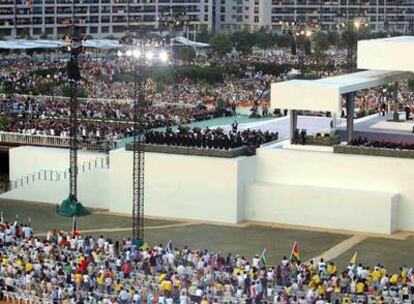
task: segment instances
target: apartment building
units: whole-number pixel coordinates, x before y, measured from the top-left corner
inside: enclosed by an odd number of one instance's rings
[[[282,32],[286,23],[298,22],[304,24],[317,24],[325,30],[335,30],[338,24],[345,19],[362,18],[367,21],[372,30],[377,31],[395,31],[403,33],[414,32],[414,0],[216,0],[216,29],[223,31],[231,31],[243,29],[255,30],[262,27],[273,30]]]
[[[157,31],[168,30],[159,22],[169,14],[171,15],[178,10],[185,12],[186,26],[181,28],[184,32],[195,32],[201,25],[213,31],[213,0],[75,0],[75,15],[76,23],[81,33],[99,38],[108,37],[120,37],[124,35],[128,27]],[[71,21],[73,0],[0,0],[0,37],[40,37],[59,38],[68,32],[68,25]]]
[[[317,24],[325,30],[334,30],[341,20],[348,18],[364,17],[373,31],[395,31],[406,33],[414,31],[414,0],[75,0],[76,23],[82,33],[99,38],[108,37],[119,37],[123,36],[128,27],[158,31],[169,30],[162,25],[161,20],[176,10],[184,11],[188,21],[186,26],[180,29],[185,33],[192,33],[204,27],[212,31],[219,31],[230,32],[244,29],[257,30],[263,27],[275,31],[282,31],[286,22],[300,22],[304,24]],[[72,0],[0,0],[0,36],[7,37],[41,37],[58,38],[67,32],[72,15]]]

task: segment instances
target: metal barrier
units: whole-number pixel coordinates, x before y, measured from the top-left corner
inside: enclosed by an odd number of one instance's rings
[[[38,181],[45,181],[58,182],[62,180],[66,180],[69,176],[69,169],[63,171],[51,170],[41,170],[27,176],[24,176],[14,180],[10,180],[9,186],[9,190],[13,190],[27,185],[32,184]],[[101,157],[94,159],[88,161],[81,164],[78,169],[80,174],[86,173],[98,169],[109,169],[109,157],[107,154],[105,157]]]
[[[70,146],[70,138],[61,137],[57,136],[41,135],[35,135],[18,133],[10,132],[0,132],[0,142],[6,143],[27,145],[42,146],[69,148]],[[106,152],[110,150],[113,145],[109,141],[105,140],[106,141],[79,141],[79,149],[94,151]]]

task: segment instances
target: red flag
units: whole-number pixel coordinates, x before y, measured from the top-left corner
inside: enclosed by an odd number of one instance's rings
[[[299,248],[297,242],[295,242],[292,249],[291,255],[290,259],[296,262],[299,262],[300,260],[299,252]]]
[[[73,216],[72,229],[72,237],[76,237],[76,236],[80,235],[80,234],[77,229],[77,223],[76,216]]]

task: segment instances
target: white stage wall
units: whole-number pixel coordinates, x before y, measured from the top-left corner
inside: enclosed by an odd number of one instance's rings
[[[400,230],[414,231],[414,186],[414,160],[406,159],[337,154],[326,152],[265,148],[258,149],[257,156],[227,159],[152,153],[146,153],[146,197],[145,214],[151,216],[182,219],[193,219],[229,223],[236,223],[245,220],[385,233]],[[81,174],[79,178],[79,198],[86,206],[109,209],[114,212],[130,213],[132,198],[132,153],[121,149],[110,152],[110,169],[100,169]],[[34,172],[30,163],[22,160],[36,158],[36,167],[41,169],[54,163],[53,168],[67,166],[67,155],[55,149],[43,148],[40,154],[38,148],[22,147],[10,150],[11,160],[11,177]],[[66,197],[68,189],[68,181],[54,182],[38,182],[3,194],[0,197],[42,202],[57,203]],[[81,152],[80,158],[92,157]]]

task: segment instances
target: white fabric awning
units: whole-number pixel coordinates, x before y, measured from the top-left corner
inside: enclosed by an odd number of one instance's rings
[[[119,42],[120,41],[115,40],[105,39],[93,39],[91,40],[87,40],[82,42],[82,45],[85,47],[101,49],[113,49],[120,48],[121,46]]]
[[[209,44],[200,42],[192,41],[182,36],[178,36],[180,37],[176,37],[175,40],[177,42],[180,44],[193,47],[200,48],[204,48],[209,47]]]
[[[58,40],[40,40],[18,39],[12,40],[6,40],[0,41],[0,49],[20,50],[33,49],[43,49],[50,48],[50,49],[63,47],[67,44],[65,42]],[[112,49],[121,47],[117,40],[101,39],[92,39],[90,40],[82,41],[82,45],[85,47],[95,48],[102,49]]]
[[[367,71],[359,72],[338,76],[315,80],[294,80],[278,83],[271,84],[271,108],[278,108],[292,110],[327,111],[340,114],[342,95],[348,93],[379,86],[414,77],[412,72],[373,70]]]
[[[34,40],[20,39],[16,39],[14,40],[4,40],[0,41],[0,49],[12,49],[10,50],[17,49],[22,50],[26,49],[47,48],[58,48],[64,46],[65,44],[64,42],[57,40]]]

